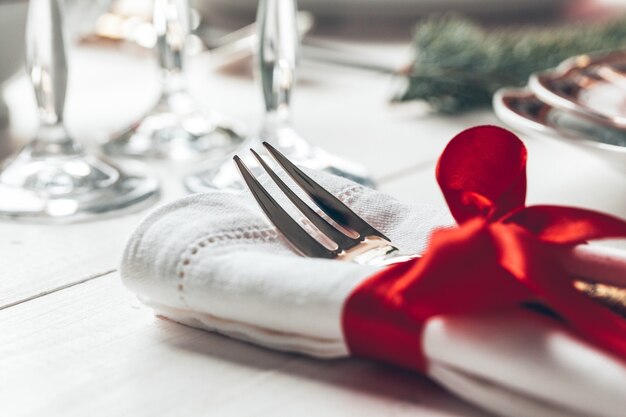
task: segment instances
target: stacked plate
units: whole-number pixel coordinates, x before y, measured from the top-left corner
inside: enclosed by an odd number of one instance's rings
[[[611,53],[592,55],[583,55],[568,59],[554,69],[532,75],[526,88],[518,89],[502,89],[494,95],[494,109],[499,118],[514,128],[529,133],[536,133],[562,140],[589,150],[615,166],[626,170],[626,51],[617,51]]]

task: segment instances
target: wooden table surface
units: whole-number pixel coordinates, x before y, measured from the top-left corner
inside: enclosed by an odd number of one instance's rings
[[[322,361],[269,351],[157,318],[122,286],[117,270],[126,239],[149,210],[82,224],[49,226],[0,221],[0,416],[8,416],[285,416],[480,416],[485,414],[459,400],[422,377],[360,360]],[[499,122],[489,110],[456,117],[431,116],[416,104],[393,106],[386,103],[394,83],[388,76],[364,71],[308,64],[302,68],[294,102],[294,121],[299,132],[311,142],[368,167],[381,189],[402,200],[444,204],[434,179],[435,161],[449,139],[471,125]],[[73,50],[66,119],[71,133],[94,146],[111,132],[138,118],[158,96],[158,76],[153,59],[123,49],[84,47]],[[626,217],[626,175],[575,148],[548,140],[522,136],[529,149],[529,202],[568,204],[592,208]],[[210,70],[207,56],[199,56],[190,63],[189,79],[200,105],[239,119],[254,130],[262,117],[260,89],[245,75],[220,74]],[[4,91],[12,112],[12,125],[0,140],[0,147],[5,153],[18,142],[32,135],[36,127],[33,95],[24,77],[17,77]],[[205,162],[191,165],[153,164],[145,169],[160,178],[164,186],[160,205],[185,194],[180,177],[209,163]]]

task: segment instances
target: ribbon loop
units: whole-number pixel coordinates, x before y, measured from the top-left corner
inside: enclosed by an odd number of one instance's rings
[[[522,142],[511,132],[495,126],[479,126],[464,131],[452,139],[441,156],[437,168],[437,179],[451,212],[459,224],[476,216],[494,219],[523,206],[526,194],[526,166],[527,152]]]

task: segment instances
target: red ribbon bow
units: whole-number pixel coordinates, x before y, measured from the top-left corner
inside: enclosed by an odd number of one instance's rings
[[[463,131],[450,142],[439,159],[436,176],[451,212],[458,224],[458,228],[437,230],[432,234],[429,247],[422,258],[392,266],[369,278],[354,291],[344,305],[343,328],[348,346],[354,355],[376,359],[423,371],[426,364],[421,345],[421,334],[424,323],[433,316],[517,307],[531,300],[537,300],[558,314],[572,331],[598,346],[626,360],[626,320],[580,292],[558,262],[554,253],[592,239],[626,236],[626,221],[597,212],[570,207],[552,206],[525,206],[527,152],[522,142],[512,132],[493,126],[480,126]]]

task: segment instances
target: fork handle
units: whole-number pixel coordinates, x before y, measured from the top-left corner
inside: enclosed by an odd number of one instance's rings
[[[257,20],[258,24],[258,66],[266,109],[268,113],[281,114],[288,117],[290,99],[295,80],[296,70],[299,53],[299,36],[297,28],[297,20],[296,16],[297,8],[295,0],[259,0]]]
[[[375,260],[370,264],[381,266],[386,266],[411,260],[419,258],[423,255],[419,254],[403,254],[393,253]]]
[[[338,260],[353,262],[361,264],[380,266],[390,265],[403,262],[421,257],[421,254],[403,254],[399,252],[398,248],[394,246],[387,240],[378,236],[369,236],[358,245],[340,253],[337,257]]]

